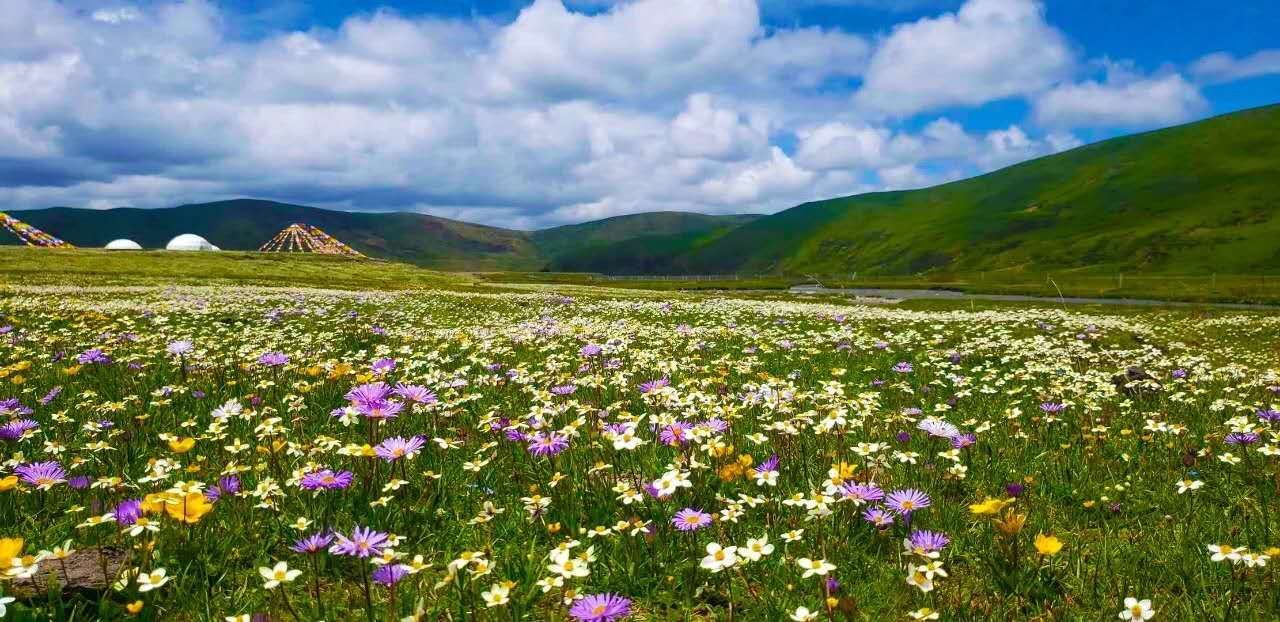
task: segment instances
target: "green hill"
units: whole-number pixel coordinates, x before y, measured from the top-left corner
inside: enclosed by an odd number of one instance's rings
[[[254,250],[289,224],[299,222],[314,225],[369,256],[402,261],[444,270],[539,270],[554,264],[558,255],[588,245],[620,242],[641,236],[699,234],[751,220],[750,216],[713,216],[673,212],[663,212],[625,216],[531,232],[511,230],[468,223],[423,214],[400,212],[381,213],[336,211],[261,200],[241,199],[159,209],[122,208],[95,210],[60,207],[12,212],[15,217],[81,247],[100,247],[115,238],[130,238],[149,249],[162,248],[173,236],[187,232],[198,233],[224,250]],[[0,231],[0,244],[19,244],[15,237]]]
[[[745,272],[901,275],[928,272],[970,272],[1013,269],[1030,271],[1084,268],[1189,274],[1214,272],[1240,274],[1276,273],[1280,260],[1280,105],[1229,114],[1182,126],[1109,140],[1016,165],[974,178],[920,190],[866,194],[806,204],[753,221],[714,240],[675,253],[651,271],[710,273]]]

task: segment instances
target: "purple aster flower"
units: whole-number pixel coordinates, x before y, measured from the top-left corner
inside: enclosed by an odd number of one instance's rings
[[[1189,373],[1185,369],[1179,368],[1172,371],[1171,376],[1175,379],[1185,379]]]
[[[551,388],[550,391],[553,395],[562,396],[568,396],[575,392],[577,388],[575,384],[569,383],[570,384],[559,385]]]
[[[729,428],[729,424],[722,419],[716,418],[712,418],[703,423],[702,426],[706,429],[714,433],[721,433],[725,431]]]
[[[353,473],[349,471],[334,472],[330,469],[324,469],[303,475],[299,485],[305,490],[335,490],[347,488],[353,480]]]
[[[913,512],[927,508],[931,505],[931,500],[929,496],[920,490],[914,489],[906,489],[891,492],[887,495],[886,504],[890,509],[899,514],[906,516]]]
[[[403,409],[403,403],[389,400],[379,400],[370,402],[360,402],[356,403],[356,408],[360,415],[372,419],[387,419],[396,418]]]
[[[905,431],[901,431],[896,434],[895,438],[898,442],[903,444],[907,443],[911,440],[911,436],[909,432]]]
[[[529,437],[528,451],[533,455],[538,456],[553,456],[558,454],[568,448],[569,444],[568,438],[557,433],[544,434],[539,432]]]
[[[882,508],[878,507],[871,507],[864,511],[862,515],[863,519],[880,529],[884,529],[890,526],[894,523],[894,516]]]
[[[396,360],[389,358],[381,358],[374,362],[371,367],[371,371],[375,374],[381,376],[396,370]]]
[[[951,439],[961,434],[956,426],[940,419],[932,418],[928,418],[921,421],[917,424],[917,428],[934,437]]]
[[[392,462],[401,458],[412,458],[426,445],[426,439],[420,436],[415,436],[407,439],[397,436],[384,439],[375,449],[375,453],[388,462]]]
[[[76,357],[79,364],[109,364],[112,360],[99,348],[93,348],[83,352]]]
[[[314,554],[322,551],[329,546],[333,539],[333,534],[321,531],[305,537],[296,541],[290,548],[297,553],[308,554]]]
[[[14,469],[15,474],[28,484],[39,488],[46,489],[60,483],[66,482],[67,474],[57,461],[46,461],[20,465]]]
[[[183,356],[193,351],[194,349],[194,344],[188,340],[176,340],[169,343],[166,349],[169,354],[176,356]]]
[[[117,523],[122,526],[131,526],[142,516],[141,499],[127,499],[118,504],[114,509],[113,514]]]
[[[1066,409],[1066,405],[1059,402],[1043,402],[1039,407],[1041,411],[1047,414],[1056,414],[1061,412]]]
[[[569,612],[572,617],[579,622],[615,622],[623,619],[631,613],[631,600],[612,593],[605,593],[595,595],[589,595],[575,601]]]
[[[869,484],[847,483],[841,487],[841,491],[846,499],[851,499],[855,504],[860,506],[865,503],[876,502],[882,500],[885,495],[881,489],[873,484]]]
[[[20,439],[29,431],[38,428],[38,423],[30,419],[18,419],[20,420],[11,421],[0,427],[0,439],[8,441],[15,441]]]
[[[756,474],[762,474],[778,470],[780,460],[777,454],[772,454],[770,457],[752,469]]]
[[[1234,445],[1249,445],[1258,441],[1259,437],[1256,433],[1248,433],[1234,432],[1227,435],[1224,440],[1227,444]]]
[[[373,572],[372,577],[374,582],[386,587],[390,587],[396,584],[404,577],[408,575],[409,567],[403,564],[392,563],[380,566]]]
[[[1280,411],[1269,409],[1263,409],[1265,410],[1260,410],[1256,413],[1258,418],[1264,422],[1275,423],[1280,423]]]
[[[331,546],[329,550],[332,554],[365,558],[382,554],[382,549],[387,539],[387,534],[378,532],[368,528],[356,527],[350,538],[339,534],[334,534],[338,542]]]
[[[0,416],[6,416],[11,417],[28,415],[33,413],[32,409],[23,405],[17,398],[9,398],[0,401]]]
[[[62,391],[62,386],[57,386],[53,388],[44,396],[38,400],[41,406],[46,406],[59,396]]]
[[[959,434],[951,438],[951,444],[953,448],[960,449],[965,449],[976,444],[976,435],[972,433],[966,433],[962,434]]]
[[[258,363],[266,367],[279,367],[287,364],[290,360],[288,356],[280,352],[268,352],[261,355],[258,359]]]
[[[924,555],[935,552],[940,551],[948,545],[950,541],[949,537],[943,533],[925,530],[916,530],[911,532],[909,538],[905,541],[906,547],[913,553],[920,555]]]
[[[67,483],[70,488],[74,490],[82,490],[88,488],[92,482],[92,478],[86,475],[77,475],[69,478]]]
[[[689,441],[688,434],[694,427],[686,422],[676,422],[665,427],[659,435],[659,440],[664,444],[670,446],[682,445]]]
[[[824,585],[828,594],[834,594],[838,592],[841,584],[833,576],[828,576],[825,580]]]
[[[579,352],[582,357],[591,358],[598,356],[602,353],[603,349],[600,345],[594,344],[587,344],[581,348]]]
[[[397,384],[393,392],[397,396],[407,401],[411,402],[427,404],[428,403],[434,403],[438,401],[436,394],[426,387],[422,386],[414,385]]]
[[[1005,484],[1005,490],[1010,497],[1018,498],[1024,493],[1025,487],[1022,483],[1016,482]]]
[[[670,380],[667,376],[662,378],[646,381],[639,386],[639,390],[641,394],[646,394],[666,387],[670,385]]]
[[[680,531],[696,531],[710,526],[712,522],[712,516],[698,509],[690,508],[685,508],[676,513],[672,520],[673,525]]]
[[[354,387],[344,395],[344,399],[356,404],[363,402],[376,402],[385,400],[391,393],[392,389],[382,382],[375,382],[361,385]]]
[[[898,363],[894,365],[893,370],[894,372],[903,374],[912,372],[914,369],[913,365],[908,362],[904,361]]]

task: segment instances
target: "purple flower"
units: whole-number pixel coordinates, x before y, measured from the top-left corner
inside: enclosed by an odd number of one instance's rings
[[[1172,371],[1172,377],[1175,379],[1185,379],[1189,373],[1184,369],[1179,368]]]
[[[1227,435],[1224,440],[1227,444],[1234,445],[1249,445],[1258,441],[1259,437],[1256,433],[1248,433],[1234,432]]]
[[[388,462],[392,462],[401,458],[412,458],[425,446],[426,440],[420,436],[416,436],[406,439],[397,436],[384,439],[375,449],[375,453]]]
[[[963,434],[959,434],[951,438],[951,444],[953,448],[960,449],[964,449],[973,446],[976,442],[976,435],[972,433],[965,433]]]
[[[62,391],[62,386],[57,386],[49,390],[47,394],[38,400],[41,406],[46,406],[59,396]]]
[[[381,376],[395,370],[396,366],[396,360],[389,358],[381,358],[374,362],[371,367],[371,371],[375,374]]]
[[[868,508],[862,515],[863,519],[880,529],[884,529],[890,526],[894,523],[894,516],[879,506]]]
[[[932,418],[928,418],[921,421],[917,424],[917,428],[934,437],[951,439],[961,434],[956,426],[940,419]]]
[[[20,420],[11,421],[0,427],[0,439],[8,441],[15,441],[21,439],[25,433],[38,427],[38,423],[30,419],[18,419]]]
[[[631,600],[612,593],[601,594],[585,596],[574,603],[569,612],[571,616],[579,622],[615,622],[623,619],[631,613]]]
[[[194,344],[188,340],[176,340],[168,344],[167,349],[168,353],[175,356],[183,356],[193,351],[194,349]]]
[[[641,394],[646,394],[666,387],[670,385],[670,380],[667,376],[662,378],[646,381],[639,386],[639,390]]]
[[[568,396],[575,392],[577,388],[575,384],[571,383],[557,386],[551,388],[550,391],[553,395],[562,396]]]
[[[351,538],[339,534],[335,534],[337,542],[328,549],[332,554],[365,558],[375,555],[381,555],[383,546],[388,538],[387,534],[381,533],[368,528],[356,527],[353,531]]]
[[[1067,408],[1065,404],[1058,402],[1046,402],[1039,405],[1039,407],[1042,412],[1049,414],[1056,414],[1061,412]]]
[[[912,372],[914,369],[913,365],[908,362],[904,361],[896,364],[893,368],[894,372],[903,374]]]
[[[711,525],[712,519],[711,515],[704,512],[699,509],[689,508],[685,508],[676,513],[672,520],[673,525],[680,531],[696,531],[707,527]]]
[[[907,547],[914,553],[922,555],[935,552],[940,551],[948,545],[950,541],[949,537],[945,533],[923,530],[914,530],[910,535],[906,542]]]
[[[396,418],[403,409],[403,403],[387,400],[381,400],[369,402],[357,402],[356,408],[360,415],[372,419],[387,419]]]
[[[333,535],[322,531],[305,537],[296,541],[290,548],[297,553],[308,554],[314,554],[324,550],[333,541]]]
[[[659,435],[659,440],[664,444],[670,446],[682,445],[689,441],[688,434],[694,427],[686,422],[676,422],[663,429]]]
[[[6,416],[11,417],[28,415],[33,413],[32,409],[23,405],[17,398],[9,398],[0,401],[0,416]]]
[[[335,472],[329,468],[305,474],[301,479],[300,486],[307,490],[333,490],[344,489],[350,485],[353,480],[353,473],[349,471]]]
[[[1005,489],[1008,495],[1011,497],[1017,498],[1021,496],[1025,490],[1025,487],[1022,483],[1014,482],[1005,485]]]
[[[529,437],[528,451],[533,455],[538,456],[553,456],[558,454],[568,448],[569,444],[568,438],[557,433],[544,434],[539,432]]]
[[[885,497],[884,493],[880,488],[873,484],[846,483],[841,489],[844,494],[845,498],[853,500],[855,505],[879,501]]]
[[[414,385],[397,384],[393,392],[397,396],[407,401],[426,404],[427,403],[434,403],[438,401],[436,394],[426,387]]]
[[[127,499],[118,504],[113,512],[117,524],[124,526],[131,526],[142,516],[141,499]]]
[[[288,356],[280,352],[268,352],[261,355],[258,359],[258,363],[266,367],[279,367],[287,364],[290,360]]]
[[[74,490],[82,490],[88,488],[93,479],[86,475],[76,475],[78,476],[73,476],[68,479],[68,486]]]
[[[100,348],[93,348],[83,352],[76,357],[79,364],[109,364],[111,361]]]
[[[372,577],[373,581],[381,585],[388,587],[393,586],[408,574],[409,567],[403,564],[392,563],[380,566],[373,572]]]
[[[579,352],[581,356],[588,358],[599,356],[604,351],[602,347],[596,344],[589,344],[582,347]]]
[[[840,587],[840,582],[833,577],[829,576],[825,579],[825,586],[827,594],[834,594],[838,592]]]
[[[770,457],[758,465],[753,469],[755,473],[760,474],[777,471],[780,461],[778,455],[773,453]]]
[[[45,489],[60,483],[66,482],[67,474],[57,461],[46,461],[21,465],[15,468],[14,472],[25,482],[30,485]]]
[[[890,492],[886,499],[886,505],[895,512],[903,516],[910,515],[912,512],[930,507],[931,501],[928,495],[923,492],[916,489],[907,489]]]
[[[359,385],[354,387],[345,394],[344,398],[353,403],[384,401],[390,395],[391,390],[383,381]]]
[[[1256,413],[1258,418],[1264,422],[1275,423],[1280,423],[1280,411],[1269,409],[1263,409],[1265,410],[1260,410]]]

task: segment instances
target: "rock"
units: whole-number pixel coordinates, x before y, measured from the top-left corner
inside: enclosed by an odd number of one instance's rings
[[[1117,391],[1131,396],[1147,392],[1159,392],[1163,387],[1157,379],[1140,367],[1130,366],[1124,372],[1114,375],[1111,380]]]
[[[31,578],[13,580],[11,584],[13,595],[24,599],[37,598],[47,594],[50,580],[56,581],[64,594],[79,591],[103,591],[109,589],[111,584],[117,578],[125,559],[125,551],[112,547],[77,550],[63,560],[49,559],[42,562],[38,573]],[[106,573],[104,577],[103,564],[104,556],[106,564]]]

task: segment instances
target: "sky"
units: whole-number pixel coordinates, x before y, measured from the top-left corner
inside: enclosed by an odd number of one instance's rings
[[[1189,0],[328,0],[0,0],[0,209],[158,207],[247,196],[362,212],[408,210],[508,228],[533,229],[638,212],[771,213],[808,201],[873,191],[924,187],[974,175],[1103,139],[1280,101],[1280,3]]]

